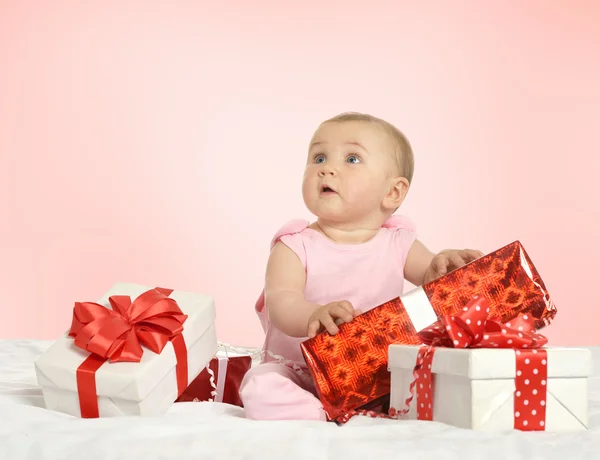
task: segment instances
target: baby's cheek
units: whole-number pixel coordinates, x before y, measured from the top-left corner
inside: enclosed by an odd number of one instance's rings
[[[354,183],[352,189],[352,193],[356,200],[366,202],[370,202],[378,200],[381,194],[382,182],[377,178],[362,178]]]
[[[314,190],[316,186],[315,181],[314,179],[305,176],[305,177],[302,183],[302,190],[303,194],[307,195],[314,194]]]

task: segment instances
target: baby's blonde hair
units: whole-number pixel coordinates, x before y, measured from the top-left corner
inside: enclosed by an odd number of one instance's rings
[[[321,125],[332,122],[340,122],[357,121],[374,123],[382,128],[388,135],[392,143],[394,160],[399,174],[406,178],[410,185],[414,172],[414,157],[411,145],[406,137],[400,130],[390,123],[384,120],[368,114],[356,112],[345,112],[324,121]]]

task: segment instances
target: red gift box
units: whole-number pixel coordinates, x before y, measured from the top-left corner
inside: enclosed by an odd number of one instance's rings
[[[234,355],[223,352],[218,352],[216,356],[211,360],[208,366],[197,376],[176,401],[177,402],[192,402],[209,401],[220,402],[243,407],[239,394],[240,385],[245,375],[252,366],[252,355]]]
[[[343,421],[350,411],[378,406],[390,396],[390,376],[387,366],[389,345],[394,343],[409,344],[421,344],[417,332],[437,321],[441,315],[456,313],[468,303],[471,297],[478,294],[486,297],[490,304],[490,316],[504,323],[521,314],[528,314],[534,318],[534,327],[539,330],[549,324],[557,313],[542,280],[522,245],[517,241],[502,248],[371,310],[340,326],[338,334],[333,336],[324,332],[302,343],[301,348],[306,362],[314,380],[318,396],[323,404],[329,420]]]

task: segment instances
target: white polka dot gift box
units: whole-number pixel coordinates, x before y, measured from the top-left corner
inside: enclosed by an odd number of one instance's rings
[[[488,317],[489,305],[484,298],[474,297],[459,314],[443,316],[435,323],[418,333],[424,345],[391,344],[389,348],[388,366],[391,373],[390,415],[401,420],[406,419],[431,420],[467,429],[497,431],[516,429],[524,431],[550,431],[554,432],[586,430],[588,426],[588,378],[592,372],[592,359],[590,350],[582,348],[545,347],[547,339],[535,331],[530,317],[522,315],[504,324]]]
[[[35,363],[38,383],[42,388],[46,408],[84,418],[91,418],[130,415],[155,415],[165,412],[194,379],[207,365],[217,350],[214,301],[211,296],[176,290],[156,288],[129,283],[117,283],[97,302],[76,302],[73,311],[71,328],[51,346]]]

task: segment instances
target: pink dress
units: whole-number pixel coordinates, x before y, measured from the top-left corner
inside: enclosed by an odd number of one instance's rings
[[[309,222],[297,220],[288,222],[272,239],[271,248],[280,241],[293,251],[301,261],[306,271],[305,300],[322,305],[339,300],[347,300],[358,310],[365,312],[402,294],[404,285],[404,267],[407,255],[416,237],[415,227],[406,217],[392,216],[372,239],[362,244],[337,244],[318,231],[308,228]],[[322,406],[317,398],[300,349],[300,343],[307,339],[289,337],[269,323],[262,293],[256,304],[256,310],[266,335],[263,349],[264,353],[263,362],[247,373],[240,387],[240,396],[244,405],[247,418],[267,420],[300,419],[326,419]]]

